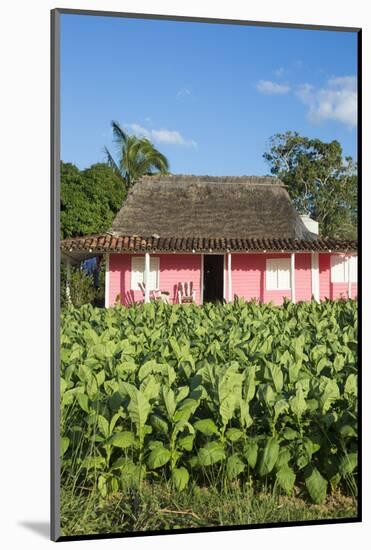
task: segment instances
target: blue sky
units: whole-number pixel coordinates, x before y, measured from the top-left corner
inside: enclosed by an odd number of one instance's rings
[[[114,152],[110,121],[117,120],[131,133],[147,136],[169,158],[171,173],[226,175],[261,175],[269,173],[269,168],[262,156],[267,147],[270,136],[278,132],[297,131],[303,135],[329,141],[336,139],[341,143],[345,155],[357,156],[356,119],[357,38],[355,33],[273,28],[73,15],[62,15],[61,36],[61,159],[83,168],[104,160],[103,146]]]

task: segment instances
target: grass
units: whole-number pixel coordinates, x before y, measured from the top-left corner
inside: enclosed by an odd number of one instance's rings
[[[166,483],[144,484],[140,493],[134,489],[125,493],[116,493],[102,499],[97,492],[74,494],[66,488],[62,488],[61,511],[61,522],[63,536],[108,533],[143,532],[149,531],[198,528],[205,528],[217,526],[248,525],[271,523],[347,518],[357,517],[357,500],[351,496],[345,496],[338,492],[333,494],[321,505],[312,504],[300,494],[300,490],[296,488],[295,495],[289,497],[278,494],[273,490],[264,489],[255,494],[251,484],[231,484],[223,491],[212,488],[202,488],[192,485],[186,492],[174,493]]]

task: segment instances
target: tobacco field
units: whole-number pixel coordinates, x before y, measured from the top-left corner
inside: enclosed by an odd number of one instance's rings
[[[280,307],[235,299],[234,303],[178,306],[161,303],[100,309],[88,305],[77,308],[70,306],[61,312],[61,483],[78,494],[93,491],[106,499],[111,495],[140,489],[143,484],[154,484],[166,481],[173,492],[182,493],[190,486],[222,488],[234,483],[252,483],[256,488],[264,484],[290,496],[297,489],[314,503],[322,503],[332,491],[356,492],[357,476],[357,301],[350,300],[298,303],[286,302]]]

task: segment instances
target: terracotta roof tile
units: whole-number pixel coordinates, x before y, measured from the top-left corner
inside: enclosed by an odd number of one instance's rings
[[[315,240],[302,240],[283,238],[249,239],[217,238],[206,239],[197,237],[193,238],[188,237],[184,238],[179,237],[165,238],[158,237],[126,236],[115,237],[108,234],[69,238],[61,241],[61,250],[66,252],[81,251],[90,251],[98,253],[113,252],[143,252],[147,251],[156,252],[189,252],[228,251],[234,252],[241,251],[282,251],[286,252],[295,251],[327,251],[352,252],[357,251],[357,241],[351,240],[336,240],[329,238],[319,238]]]

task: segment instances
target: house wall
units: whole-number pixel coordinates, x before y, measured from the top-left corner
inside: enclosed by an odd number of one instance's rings
[[[232,255],[232,296],[238,296],[250,300],[254,298],[263,302],[272,302],[277,305],[281,305],[285,297],[291,299],[291,290],[279,291],[266,290],[266,260],[272,258],[290,258],[290,254],[261,254],[241,253]],[[201,304],[201,278],[202,256],[198,254],[153,254],[153,257],[160,257],[159,289],[170,292],[170,303],[177,302],[176,288],[179,282],[192,282],[196,293],[196,303]],[[109,305],[114,305],[119,294],[122,305],[129,305],[136,301],[143,301],[141,290],[131,291],[131,254],[111,254],[109,269]],[[311,253],[299,254],[295,254],[295,281],[296,301],[310,300],[312,296],[312,286]],[[347,297],[348,289],[348,284],[331,283],[330,274],[330,253],[319,254],[319,295],[321,300],[326,298],[336,299],[342,296]],[[227,270],[224,269],[224,282],[225,296],[228,297],[227,278]],[[357,297],[357,283],[352,283],[352,297]]]
[[[274,258],[290,258],[290,254],[255,254],[245,253],[245,254],[232,254],[232,294],[243,297],[247,300],[255,298],[264,302],[272,302],[277,305],[282,304],[285,297],[291,299],[291,290],[267,290],[266,286],[266,260]],[[295,260],[296,301],[305,300],[310,300],[312,292],[311,285],[311,254],[296,254]]]
[[[348,283],[331,283],[331,253],[319,254],[319,267],[320,289],[320,300],[329,299],[338,299],[342,297],[347,298],[348,296]],[[351,283],[351,297],[356,298],[358,294],[358,287],[357,283]]]
[[[200,303],[201,261],[201,255],[191,254],[154,254],[150,256],[160,258],[159,288],[170,293],[170,303],[177,302],[177,295],[176,290],[179,282],[193,282],[193,287],[196,293],[196,303]],[[109,305],[113,305],[118,295],[122,304],[129,305],[134,302],[144,300],[140,290],[131,290],[131,255],[127,254],[110,254],[110,282]]]

